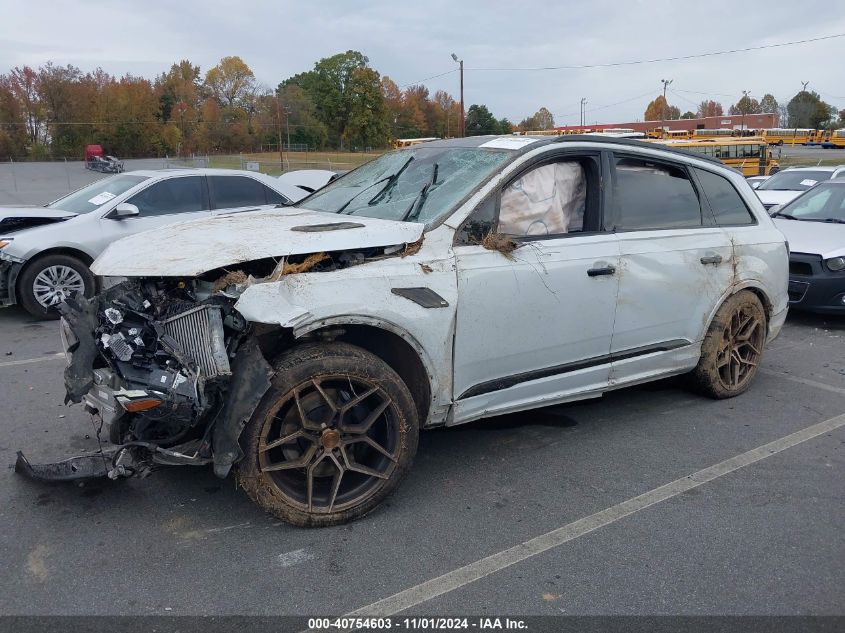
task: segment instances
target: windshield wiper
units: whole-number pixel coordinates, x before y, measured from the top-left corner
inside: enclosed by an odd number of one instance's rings
[[[368,202],[368,206],[373,206],[382,200],[393,187],[400,176],[414,159],[414,156],[411,156],[398,171],[388,178],[387,177],[387,182],[382,190],[381,190]]]
[[[833,218],[826,218],[821,221],[828,223],[838,223],[845,224],[845,219]]]
[[[401,221],[415,221],[418,217],[426,200],[431,187],[436,185],[439,167],[437,163],[434,163],[431,178],[420,191],[401,219]]]
[[[363,193],[378,184],[385,181],[385,180],[389,180],[393,176],[387,176],[365,187],[360,191],[354,195],[338,209],[335,213],[341,214],[351,203],[354,200]]]
[[[772,217],[782,217],[788,219],[795,220],[799,219],[794,216],[790,214],[781,212],[780,210],[772,215]]]

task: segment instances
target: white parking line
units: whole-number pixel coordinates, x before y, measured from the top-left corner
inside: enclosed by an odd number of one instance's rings
[[[0,368],[21,365],[38,363],[48,361],[52,361],[64,358],[66,354],[62,353],[55,353],[36,358],[0,362]]]
[[[845,394],[845,388],[841,388],[816,381],[795,376],[783,372],[761,368],[759,371],[763,374],[792,381],[797,383],[840,394]]]
[[[845,413],[738,455],[649,491],[645,493],[541,535],[510,548],[486,557],[356,610],[342,617],[355,617],[372,616],[389,617],[427,601],[460,588],[506,568],[618,521],[654,505],[753,464],[821,435],[845,426]]]

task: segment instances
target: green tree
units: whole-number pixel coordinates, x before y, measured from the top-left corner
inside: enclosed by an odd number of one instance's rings
[[[833,107],[823,101],[815,91],[801,91],[792,98],[787,105],[787,110],[789,122],[788,126],[794,128],[810,128],[817,129],[829,126],[836,111]]]
[[[387,118],[387,111],[382,93],[379,73],[370,67],[359,67],[352,71],[348,85],[350,97],[347,123],[344,132],[346,139],[352,149],[363,149],[386,146],[390,134]]]
[[[760,108],[762,113],[777,113],[779,105],[777,101],[773,95],[767,93],[760,99]]]
[[[466,113],[466,135],[469,136],[493,134],[498,134],[502,133],[502,122],[496,119],[486,106],[482,104],[473,104],[468,109]]]
[[[687,111],[682,114],[680,118],[683,119],[691,119],[696,118],[696,113],[695,113],[691,111]]]
[[[297,75],[284,81],[282,85],[296,84],[302,87],[310,96],[315,106],[318,119],[325,124],[329,134],[329,144],[342,146],[350,116],[354,97],[350,89],[351,82],[354,71],[367,66],[368,58],[359,52],[350,50],[345,53],[341,53],[318,61],[313,70]]]

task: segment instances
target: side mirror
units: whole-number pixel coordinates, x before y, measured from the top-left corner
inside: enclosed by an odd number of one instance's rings
[[[124,202],[117,205],[114,210],[112,215],[116,218],[125,218],[134,216],[138,216],[140,212],[137,206],[129,203]]]
[[[751,185],[752,189],[756,189],[755,190],[761,185],[761,181],[754,181]]]

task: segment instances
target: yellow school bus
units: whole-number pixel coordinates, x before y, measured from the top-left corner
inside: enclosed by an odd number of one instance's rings
[[[744,176],[769,175],[779,170],[779,165],[773,158],[765,140],[759,137],[743,137],[736,138],[677,141],[669,140],[651,141],[688,151],[700,153],[712,158],[716,158],[726,165],[741,171]]]
[[[803,128],[773,128],[769,129],[764,129],[760,131],[760,135],[769,145],[782,145],[787,144],[791,145],[800,144],[805,144],[814,140],[816,135],[816,130]]]
[[[728,128],[722,128],[720,129],[696,129],[692,131],[692,139],[696,140],[711,139],[716,139],[731,138],[740,135],[739,131]]]
[[[840,129],[832,130],[827,133],[822,141],[820,141],[825,148],[835,148],[840,149],[845,148],[845,127]]]

